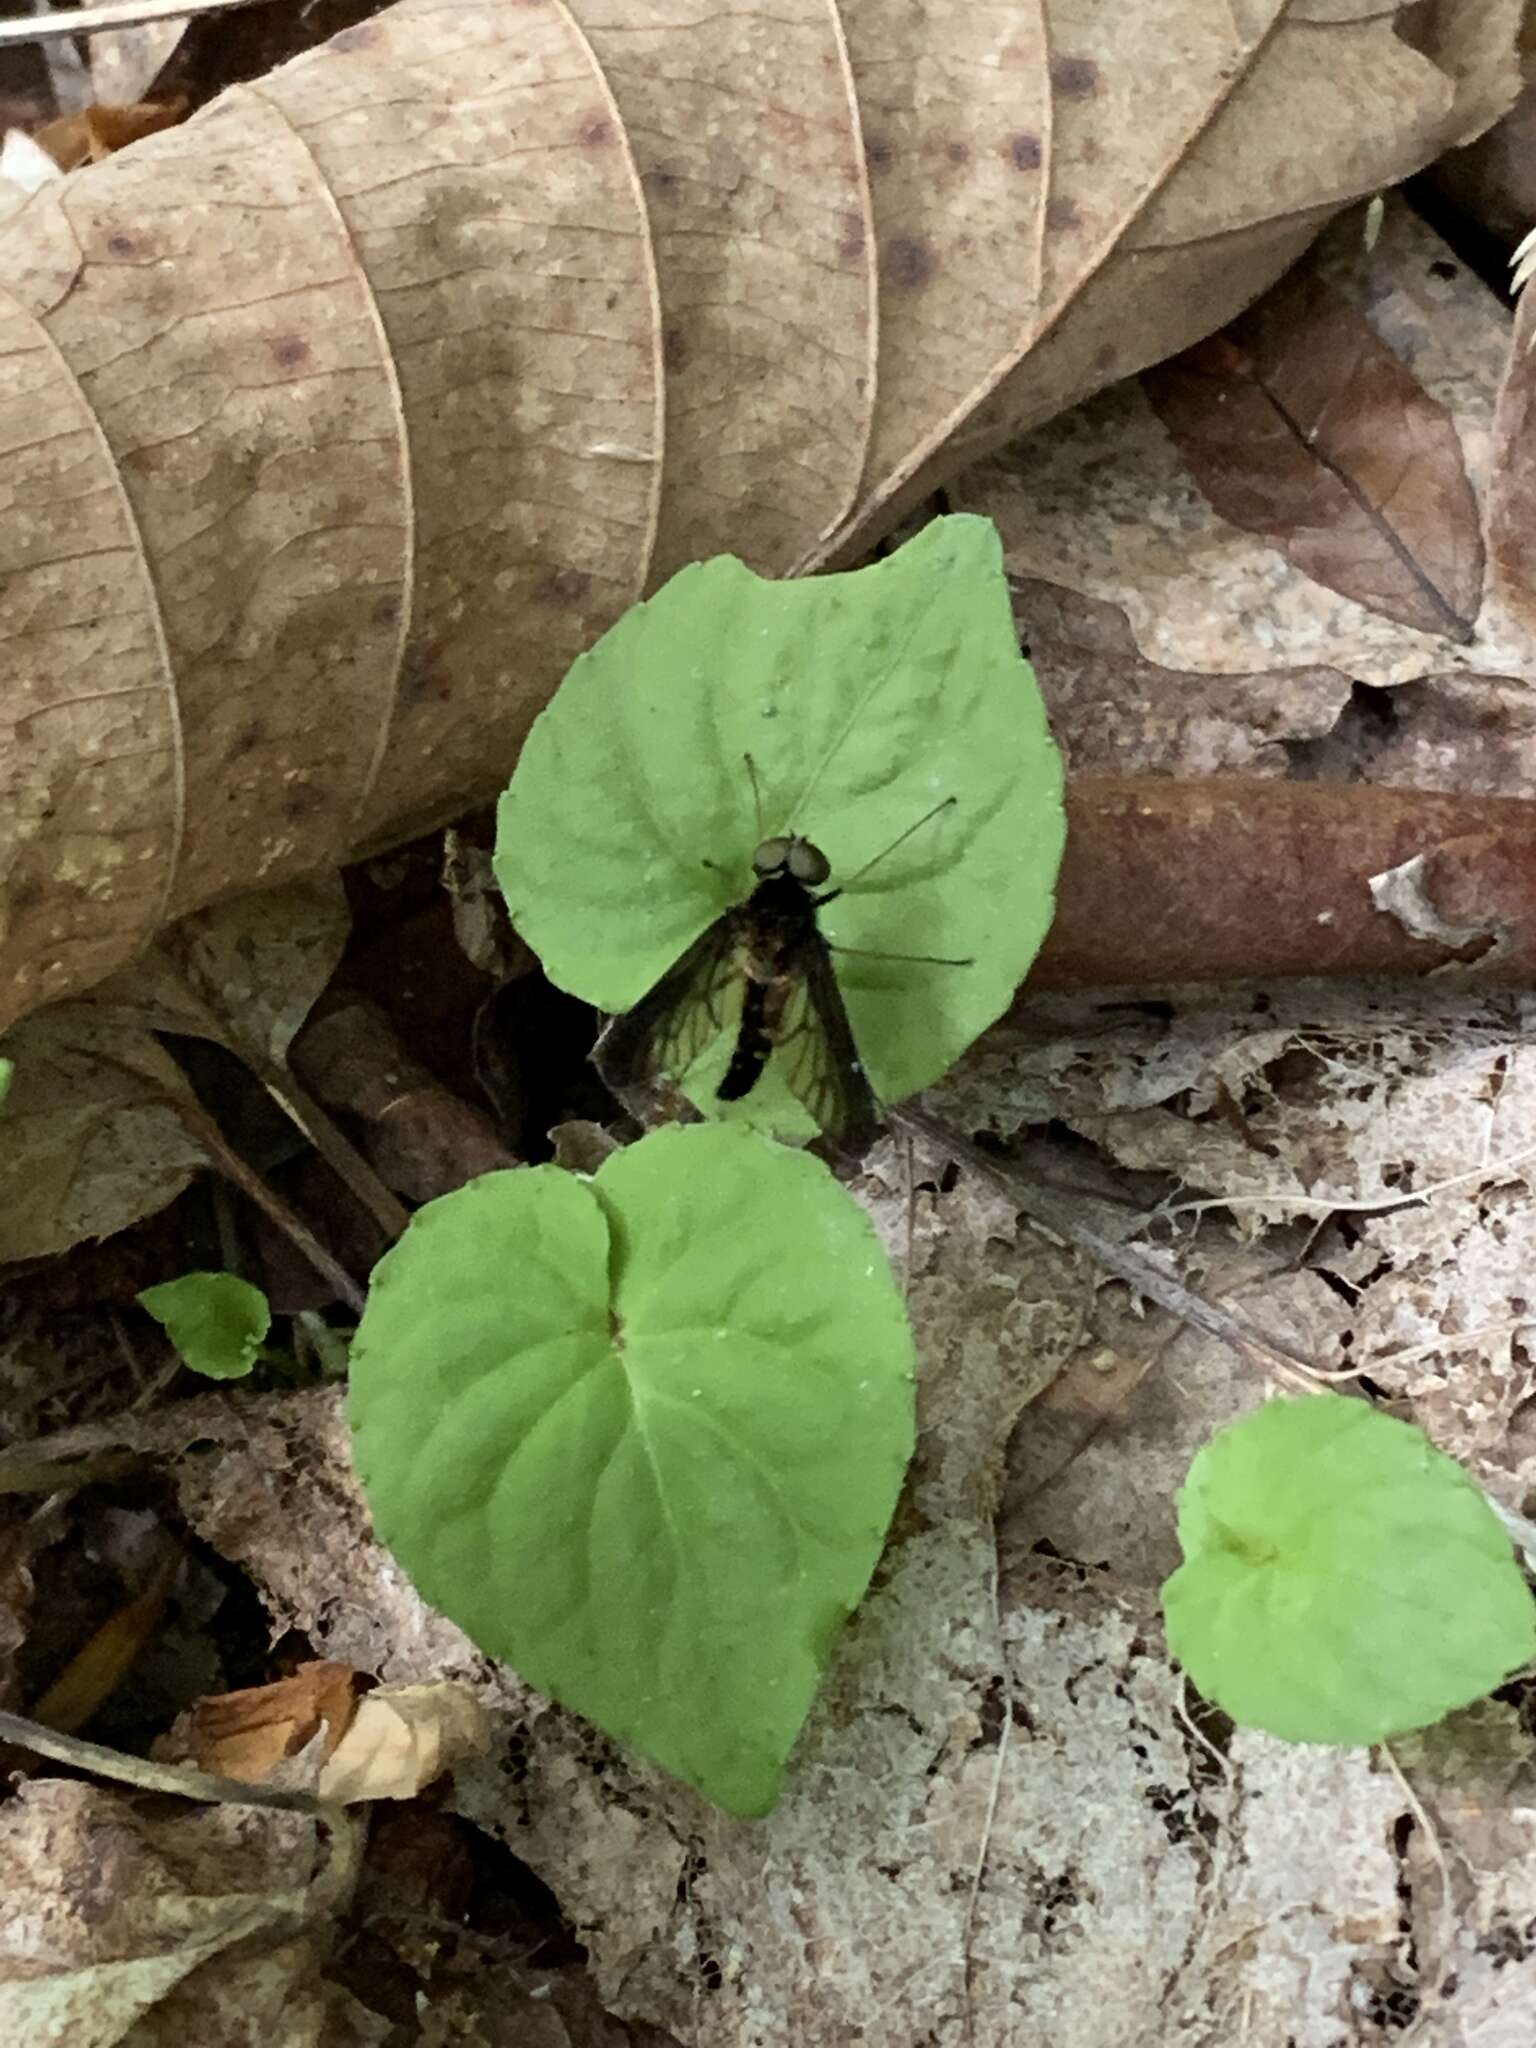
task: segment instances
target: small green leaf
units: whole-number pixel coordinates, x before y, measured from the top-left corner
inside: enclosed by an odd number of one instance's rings
[[[13,1062],[5,1058],[0,1058],[0,1104],[3,1104],[8,1093],[14,1069]]]
[[[913,1441],[913,1346],[900,1295],[868,1219],[819,1162],[731,1126],[673,1126],[611,1156],[591,1181],[548,1167],[492,1173],[422,1208],[378,1269],[354,1346],[350,1403],[356,1460],[379,1531],[424,1595],[524,1678],[739,1814],[766,1812],[839,1626],[862,1597],[879,1556]]]
[[[1353,1399],[1329,1394],[1275,1400],[1219,1433],[1195,1458],[1179,1501],[1179,1533],[1186,1560],[1162,1587],[1170,1647],[1200,1690],[1239,1723],[1297,1741],[1361,1745],[1433,1722],[1490,1691],[1536,1653],[1536,1608],[1497,1516],[1463,1469],[1412,1427]]]
[[[228,1272],[193,1272],[140,1292],[136,1300],[163,1326],[186,1366],[209,1377],[226,1380],[247,1375],[257,1360],[271,1321],[268,1301],[260,1289]]]
[[[499,811],[495,870],[515,921],[557,985],[610,1013],[631,1009],[717,917],[750,894],[759,822],[745,756],[752,756],[763,800],[762,831],[808,836],[831,861],[831,885],[854,884],[819,916],[833,957],[861,1059],[880,1098],[891,1103],[934,1081],[1009,1004],[1048,929],[1064,833],[1061,767],[1032,671],[1020,655],[996,528],[981,518],[936,519],[895,554],[857,572],[781,582],[765,580],[728,555],[684,568],[650,601],[633,607],[573,668],[532,730]],[[713,1096],[737,1022],[727,1004],[716,1039],[691,1066],[686,1089],[703,1110],[794,1133],[811,1128],[771,1063],[763,1080],[740,1104],[720,1105]],[[955,799],[858,880],[860,869],[947,797]],[[865,957],[871,952],[970,960],[962,967]]]

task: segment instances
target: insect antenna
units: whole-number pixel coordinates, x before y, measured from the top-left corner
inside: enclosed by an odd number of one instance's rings
[[[952,793],[902,831],[898,836],[833,891],[817,899],[818,906],[827,903],[856,886],[871,870],[932,819],[955,804],[957,800]]]
[[[743,756],[753,790],[756,819],[757,840],[760,844],[765,837],[764,817],[760,786],[753,757],[749,751]]]
[[[834,952],[858,958],[912,964],[929,964],[961,967],[975,964],[974,956],[959,958],[910,954],[843,946],[828,941],[829,949]]]

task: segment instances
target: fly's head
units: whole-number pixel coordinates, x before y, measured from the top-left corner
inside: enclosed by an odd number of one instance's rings
[[[822,850],[809,840],[798,835],[775,835],[762,840],[754,851],[752,862],[754,874],[759,881],[788,878],[807,888],[815,888],[826,882],[830,874],[830,863]]]

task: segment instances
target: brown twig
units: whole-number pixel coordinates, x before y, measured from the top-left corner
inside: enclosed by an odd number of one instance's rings
[[[1277,780],[1082,777],[1067,786],[1068,835],[1053,924],[1026,984],[1030,989],[1244,981],[1306,976],[1418,976],[1458,970],[1480,981],[1536,982],[1536,802],[1385,787]],[[1396,871],[1396,886],[1373,893],[1372,882]]]
[[[309,1814],[322,1813],[324,1805],[310,1793],[261,1787],[183,1767],[156,1763],[48,1729],[25,1717],[0,1710],[0,1741],[74,1769],[148,1790],[216,1803],[279,1808]]]
[[[335,1290],[337,1297],[361,1316],[366,1297],[365,1292],[301,1219],[228,1144],[214,1119],[194,1101],[166,1092],[160,1099],[170,1108],[208,1155],[211,1164],[266,1214]]]

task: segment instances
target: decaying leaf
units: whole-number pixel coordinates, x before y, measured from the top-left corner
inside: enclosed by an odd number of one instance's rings
[[[184,1188],[206,1157],[171,1105],[191,1095],[181,1071],[148,1032],[85,1001],[57,1005],[6,1034],[6,1050],[15,1067],[4,1119],[4,1173],[0,1180],[0,1263],[62,1251],[86,1238],[106,1236],[159,1209]]]
[[[1390,204],[1375,248],[1364,249],[1357,215],[1331,228],[1300,274],[1237,327],[1253,344],[1208,343],[1198,361],[1225,366],[1216,378],[1176,365],[1115,388],[968,473],[952,491],[954,502],[997,519],[1010,571],[1023,582],[1021,624],[1030,635],[1028,594],[1043,585],[1065,590],[1069,617],[1085,602],[1122,616],[1138,656],[1153,667],[1138,695],[1152,741],[1169,739],[1173,677],[1189,678],[1204,696],[1224,686],[1239,722],[1242,688],[1260,692],[1254,713],[1278,763],[1327,765],[1326,740],[1316,733],[1320,692],[1334,676],[1343,728],[1360,687],[1485,684],[1536,677],[1536,602],[1514,502],[1529,464],[1523,427],[1523,362],[1511,354],[1508,315],[1400,201]],[[1453,787],[1450,762],[1428,775],[1421,761],[1418,782]],[[1134,724],[1134,704],[1121,700],[1114,715],[1122,734]],[[1287,394],[1283,408],[1263,385],[1265,375]],[[1486,575],[1480,566],[1481,526],[1488,530]],[[1249,424],[1223,427],[1235,405]]]
[[[866,539],[962,460],[1212,330],[1281,274],[1337,209],[1483,129],[1515,96],[1518,0],[1441,11],[1346,0],[1163,0],[1131,10],[1018,8],[792,0],[768,22],[744,1],[685,15],[664,0],[527,0],[509,36],[504,0],[403,0],[288,67],[30,200],[1,233],[0,401],[29,423],[7,442],[3,633],[17,638],[0,715],[0,1021],[101,979],[165,924],[229,892],[306,872],[455,812],[504,783],[525,730],[575,653],[686,554],[730,549],[766,572],[816,564]]]
[[[361,1838],[339,1814],[322,1827],[309,1817],[254,1808],[169,1806],[63,1780],[40,1780],[27,1785],[0,1813],[0,1881],[9,1907],[0,1934],[0,2031],[8,2042],[68,2041],[72,2048],[173,2048],[173,2043],[217,2040],[237,2048],[281,2041],[286,2048],[360,2048],[383,2041],[388,2026],[319,1973],[333,1917],[349,1903]]]
[[[0,1262],[66,1249],[84,1237],[106,1235],[154,1212],[178,1194],[205,1155],[165,1101],[190,1095],[184,1076],[152,1035],[159,1030],[212,1039],[242,1054],[265,1076],[279,1069],[293,1035],[334,971],[350,925],[339,878],[319,876],[210,908],[183,921],[79,1004],[60,1005],[5,1035],[5,1049],[19,1071],[7,1108],[7,1170],[0,1200]]]
[[[360,1696],[358,1672],[350,1664],[325,1659],[304,1664],[289,1677],[259,1687],[201,1699],[154,1748],[160,1761],[189,1761],[205,1772],[249,1782],[277,1782],[281,1767],[302,1753],[310,1767],[309,1781],[321,1799],[349,1804],[376,1799],[411,1799],[466,1755],[485,1747],[489,1738],[485,1708],[463,1684],[448,1681],[390,1686]]]
[[[246,1782],[269,1782],[279,1767],[321,1738],[312,1759],[316,1770],[334,1755],[356,1712],[358,1675],[352,1666],[332,1660],[310,1660],[288,1677],[261,1686],[201,1698],[154,1747],[153,1754],[163,1762],[189,1762],[204,1772]]]
[[[327,873],[195,913],[169,929],[131,965],[92,990],[92,1004],[120,1013],[149,1029],[209,1038],[267,1068],[281,1065],[297,1030],[336,970],[351,924],[340,876]]]
[[[475,1694],[460,1682],[436,1681],[417,1685],[385,1687],[364,1696],[345,1735],[320,1772],[319,1796],[345,1804],[381,1799],[410,1800],[468,1756],[490,1747],[490,1716]]]
[[[1221,335],[1145,374],[1142,388],[1171,434],[1205,499],[1229,523],[1272,542],[1310,578],[1375,611],[1424,632],[1468,642],[1482,600],[1483,550],[1477,507],[1451,419],[1367,322],[1314,271],[1301,270]]]

